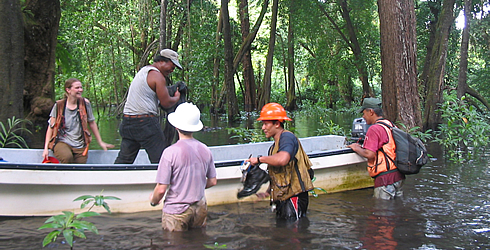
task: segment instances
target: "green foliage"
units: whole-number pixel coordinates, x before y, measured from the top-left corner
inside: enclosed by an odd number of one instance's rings
[[[75,199],[74,200],[74,201],[78,201],[82,200],[83,201],[80,207],[82,209],[86,207],[88,205],[93,202],[92,206],[89,209],[89,211],[95,206],[103,207],[107,212],[111,213],[110,209],[108,205],[105,201],[106,200],[120,200],[120,198],[112,196],[104,196],[101,194],[96,196],[88,195],[81,196]]]
[[[419,126],[416,126],[412,128],[408,128],[405,124],[401,123],[398,123],[397,126],[401,129],[413,136],[420,139],[423,142],[429,142],[433,140],[433,131],[429,129],[429,130],[423,132]]]
[[[317,198],[315,197],[318,197],[318,193],[317,195],[316,190],[324,192],[326,195],[327,191],[325,189],[318,187],[314,187],[313,189],[309,191],[309,195],[310,193],[313,197]],[[316,177],[313,177],[312,181],[313,183],[316,179]]]
[[[68,244],[73,248],[73,240],[75,236],[80,238],[87,239],[84,233],[85,229],[94,233],[98,234],[98,230],[93,223],[80,220],[83,218],[100,215],[99,213],[93,212],[84,212],[80,214],[75,216],[74,212],[64,211],[62,215],[56,215],[51,217],[46,220],[44,225],[37,229],[42,229],[51,228],[55,229],[46,236],[43,241],[43,248],[51,242],[55,242],[58,236],[62,234]]]
[[[435,141],[444,147],[449,160],[456,162],[464,161],[463,155],[466,154],[470,158],[475,155],[479,149],[482,149],[489,144],[489,140],[490,126],[487,120],[472,106],[467,103],[464,97],[460,100],[453,96],[449,96],[445,102],[441,106],[439,110],[444,121],[444,123],[440,124]]]
[[[203,246],[209,249],[227,249],[227,245],[225,244],[219,245],[218,241],[217,243],[216,241],[213,245],[205,244],[203,244]]]
[[[338,135],[345,136],[346,134],[345,130],[339,125],[334,123],[332,120],[324,121],[326,120],[321,119],[320,122],[320,128],[317,129],[316,132],[317,135]]]
[[[90,222],[81,220],[85,218],[100,215],[99,213],[90,211],[95,206],[104,207],[107,212],[111,213],[108,205],[104,200],[120,200],[120,198],[112,196],[104,196],[101,194],[96,196],[84,195],[73,200],[76,201],[83,200],[83,202],[80,207],[82,209],[86,207],[89,203],[93,202],[92,206],[88,210],[77,215],[69,211],[63,211],[63,214],[52,216],[45,221],[44,225],[38,228],[38,230],[43,229],[54,229],[43,239],[43,248],[51,242],[55,242],[58,236],[62,235],[71,248],[73,248],[73,241],[75,237],[86,239],[85,231],[87,230],[98,235],[98,230],[94,224]]]
[[[3,122],[0,122],[0,148],[10,147],[25,148],[29,148],[25,140],[21,135],[23,133],[27,133],[32,134],[32,132],[23,125],[26,123],[32,125],[32,123],[28,120],[18,119],[14,116],[7,119],[7,126],[5,126]]]
[[[243,128],[239,127],[241,128],[227,128],[228,132],[234,135],[229,138],[238,138],[240,144],[241,143],[251,143],[268,141],[261,129],[257,129]]]

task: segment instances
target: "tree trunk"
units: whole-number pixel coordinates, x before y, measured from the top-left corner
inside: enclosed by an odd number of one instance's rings
[[[420,85],[421,105],[425,107],[426,102],[427,90],[427,85],[429,73],[429,69],[431,64],[431,56],[434,45],[435,39],[435,33],[437,22],[440,12],[440,8],[430,8],[435,20],[430,20],[428,24],[429,32],[428,37],[428,41],[426,47],[425,60],[421,75],[420,75],[419,79]]]
[[[221,39],[223,19],[222,15],[222,11],[220,9],[219,14],[218,24],[215,39],[215,49],[213,75],[213,82],[211,92],[211,113],[218,114],[221,108],[220,101],[220,94],[218,91],[220,85],[220,81],[219,72],[221,57],[220,56],[220,48],[219,44]]]
[[[235,90],[234,80],[233,55],[233,51],[231,37],[231,30],[229,17],[228,6],[228,0],[221,0],[221,11],[223,23],[223,31],[225,62],[225,77],[226,93],[226,97],[228,120],[229,122],[233,122],[237,118],[238,112],[238,105]]]
[[[454,9],[455,0],[445,0],[443,3],[442,10],[436,26],[433,49],[432,50],[427,80],[427,92],[423,122],[423,129],[426,130],[431,129],[436,131],[438,126],[441,122],[441,115],[437,112],[438,106],[443,100],[443,93],[445,69],[447,53],[448,39],[451,26],[454,20],[453,7]]]
[[[285,108],[286,109],[291,111],[297,109],[295,90],[295,72],[294,63],[295,59],[294,48],[294,37],[293,18],[294,0],[290,0],[289,12],[288,35],[288,45],[288,70],[287,93],[286,98],[287,96],[287,102]]]
[[[363,89],[363,97],[374,97],[374,94],[369,84],[369,79],[367,67],[362,55],[361,47],[358,41],[356,31],[355,33],[355,28],[350,17],[349,9],[347,4],[347,0],[340,1],[341,13],[344,20],[346,24],[346,28],[348,31],[349,39],[348,43],[353,53],[355,59],[354,63],[356,66]]]
[[[166,21],[167,13],[167,9],[168,1],[166,0],[161,0],[160,5],[160,32],[159,47],[159,51],[165,48],[166,42],[167,44],[166,29],[166,25],[167,25]]]
[[[410,0],[393,1],[389,0],[378,0],[378,6],[380,22],[381,52],[382,78],[382,96],[384,116],[394,122],[401,122],[409,128],[421,125],[421,117],[419,95],[418,96],[416,61],[416,22],[415,17],[414,2]]]
[[[21,11],[20,1],[16,0],[2,0],[0,4],[0,59],[0,85],[0,122],[6,123],[7,119],[13,116],[17,118],[23,118],[23,102],[22,102],[24,82],[24,36],[23,21]]]
[[[244,94],[243,92],[244,100],[244,110],[249,112],[255,110],[256,106],[256,87],[254,78],[254,74],[252,65],[251,56],[250,45],[244,55],[242,61],[244,85]],[[248,7],[248,0],[239,0],[239,10],[241,25],[242,37],[242,41],[245,42],[248,35],[250,31],[250,27]]]
[[[272,15],[271,21],[270,34],[268,50],[264,75],[262,86],[262,90],[260,94],[258,107],[260,108],[270,101],[271,87],[271,77],[272,73],[273,57],[275,45],[275,36],[277,23],[278,5],[278,0],[273,0]]]
[[[340,35],[352,51],[354,58],[354,64],[358,72],[363,88],[363,97],[374,97],[374,94],[369,84],[369,79],[367,67],[362,55],[362,51],[356,35],[355,28],[352,23],[350,16],[346,0],[342,0],[339,4],[341,8],[340,9],[341,14],[345,22],[345,27],[348,31],[349,38],[344,34],[341,28],[325,9],[319,1],[316,1],[317,5],[330,22],[334,28]]]
[[[471,4],[471,0],[464,0],[464,6],[465,26],[462,33],[462,38],[460,52],[460,60],[458,80],[457,96],[459,100],[466,93],[468,85],[467,84],[467,78],[468,56],[469,39],[470,23],[470,19],[471,11],[470,13]]]
[[[25,11],[31,13],[31,20],[27,21],[24,27],[25,72],[24,91],[24,111],[29,113],[28,118],[33,121],[45,123],[53,105],[55,73],[55,54],[60,17],[61,13],[59,0],[31,0],[26,2]]]

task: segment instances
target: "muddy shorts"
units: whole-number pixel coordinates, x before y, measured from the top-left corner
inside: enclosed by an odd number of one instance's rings
[[[377,187],[374,189],[374,193],[373,197],[376,198],[380,199],[389,200],[395,199],[395,197],[399,197],[403,196],[403,188],[402,190],[403,183],[403,179],[399,181],[389,185]]]
[[[206,222],[207,214],[207,204],[205,198],[190,205],[187,210],[180,214],[170,214],[163,212],[162,217],[162,229],[169,231],[186,231],[191,228],[199,228],[205,226]]]

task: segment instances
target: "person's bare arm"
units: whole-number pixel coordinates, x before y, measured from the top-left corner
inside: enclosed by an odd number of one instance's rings
[[[148,73],[147,80],[148,84],[152,90],[156,93],[161,105],[166,108],[172,107],[180,98],[180,93],[177,89],[173,97],[170,96],[167,89],[166,84],[166,80],[164,76],[159,72],[154,70],[150,70]]]
[[[361,145],[357,143],[353,143],[353,144],[346,146],[352,149],[358,154],[361,156],[366,158],[371,161],[374,160],[376,155],[375,152],[372,151],[368,149],[363,148]]]
[[[289,163],[289,162],[291,158],[289,153],[285,151],[279,151],[279,152],[270,156],[260,156],[260,163],[264,163],[268,164],[270,166],[284,166]],[[249,161],[252,165],[256,165],[259,164],[259,160],[258,157],[253,157],[244,161]]]
[[[107,150],[109,148],[114,148],[114,145],[106,143],[103,141],[102,141],[100,133],[98,129],[98,127],[95,121],[90,121],[92,122],[88,122],[89,125],[92,132],[96,139],[98,143],[101,147],[103,150]]]
[[[56,121],[56,118],[54,117],[50,117],[49,124],[46,132],[44,149],[42,155],[44,160],[45,159],[47,158],[49,154],[49,150],[48,146],[50,141],[53,134],[54,128],[50,126],[53,125],[54,125]]]
[[[155,187],[153,192],[150,197],[150,202],[153,204],[158,205],[164,196],[168,186],[167,184],[163,184],[157,183]]]
[[[217,183],[217,178],[208,178],[206,183],[206,187],[205,187],[206,189],[216,185]]]

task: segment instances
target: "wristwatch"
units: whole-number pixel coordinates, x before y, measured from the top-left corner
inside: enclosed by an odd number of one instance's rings
[[[261,164],[260,159],[260,157],[263,155],[259,155],[258,154],[257,159],[259,166]]]
[[[154,207],[158,205],[159,205],[159,203],[155,204],[152,202],[150,202],[150,204],[153,208]]]

